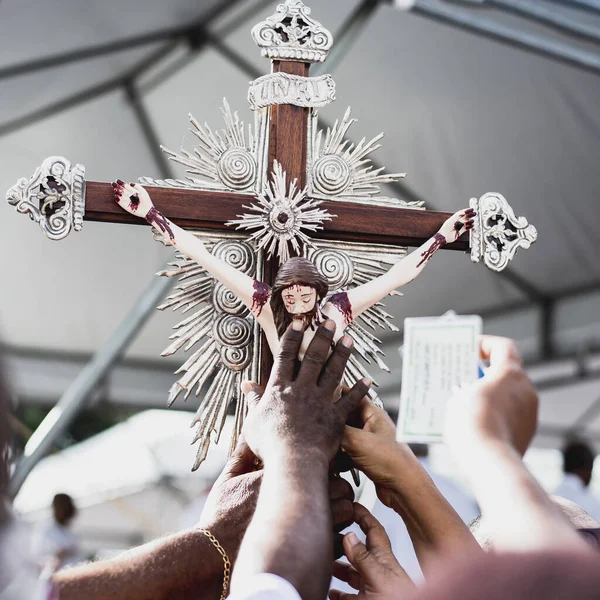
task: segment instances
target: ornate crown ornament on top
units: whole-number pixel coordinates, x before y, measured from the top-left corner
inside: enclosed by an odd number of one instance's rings
[[[333,43],[333,35],[318,22],[310,17],[311,9],[303,4],[302,0],[286,0],[285,4],[278,5],[276,13],[256,25],[252,30],[252,36],[255,42],[261,49],[263,57],[278,60],[287,60],[318,63],[324,61]]]

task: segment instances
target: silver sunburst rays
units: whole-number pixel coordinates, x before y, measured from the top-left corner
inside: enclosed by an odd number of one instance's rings
[[[305,255],[307,247],[312,247],[312,243],[305,231],[314,232],[322,228],[322,224],[336,216],[318,207],[322,201],[306,198],[306,189],[297,189],[297,180],[291,181],[288,191],[286,175],[278,161],[274,161],[274,166],[271,181],[264,194],[257,194],[257,204],[243,206],[252,213],[246,213],[226,224],[250,231],[254,230],[249,239],[255,241],[259,250],[264,249],[270,259],[276,253],[281,265],[290,258],[290,246],[296,254]]]

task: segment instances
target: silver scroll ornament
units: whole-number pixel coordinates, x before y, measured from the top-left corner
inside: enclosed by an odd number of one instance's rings
[[[79,163],[72,167],[70,160],[55,156],[46,158],[30,179],[24,178],[19,179],[16,185],[9,189],[6,196],[8,203],[14,206],[19,213],[28,214],[30,218],[38,224],[46,236],[52,240],[62,240],[73,230],[78,231],[82,230],[85,207],[85,167]]]
[[[179,153],[160,146],[164,153],[174,162],[186,167],[187,179],[183,180],[179,179],[157,180],[146,177],[139,178],[140,183],[150,186],[247,193],[252,191],[256,188],[259,175],[258,141],[250,125],[247,130],[236,112],[232,111],[226,99],[224,99],[222,110],[225,127],[222,131],[213,131],[206,123],[202,125],[190,114],[189,119],[192,126],[190,130],[199,143],[191,151],[181,148]]]
[[[276,60],[288,60],[319,63],[324,61],[333,43],[333,35],[318,22],[310,17],[311,9],[303,4],[302,0],[286,0],[285,4],[278,4],[275,14],[255,26],[252,30],[252,36],[255,42],[260,48],[263,57]]]
[[[335,83],[331,75],[326,74],[316,77],[306,77],[285,73],[271,73],[258,78],[251,82],[248,94],[248,101],[252,110],[273,105],[288,104],[301,107],[310,107],[314,108],[323,107],[335,100]]]
[[[537,239],[537,229],[529,223],[525,217],[517,217],[511,207],[502,195],[495,193],[486,193],[478,199],[473,197],[470,201],[470,207],[475,209],[477,214],[473,228],[470,235],[471,255],[472,262],[478,263],[482,257],[486,266],[490,269],[498,272],[503,270],[512,259],[519,248],[528,249]]]
[[[322,200],[361,203],[372,205],[385,205],[412,209],[424,208],[423,202],[411,202],[379,195],[381,184],[391,183],[405,177],[406,173],[384,174],[383,168],[373,169],[370,158],[370,154],[381,147],[380,141],[383,137],[383,132],[368,142],[365,137],[356,144],[348,140],[348,131],[356,119],[351,118],[351,108],[348,108],[341,121],[336,120],[332,128],[325,131],[318,129],[318,112],[313,110],[309,118],[309,138],[307,162],[307,180],[308,196]]]

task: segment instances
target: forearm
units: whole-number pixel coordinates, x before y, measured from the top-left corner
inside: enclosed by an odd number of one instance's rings
[[[249,276],[213,254],[209,251],[199,237],[179,227],[160,213],[156,213],[145,219],[166,239],[169,239],[172,244],[180,252],[201,266],[217,280],[222,283],[252,310],[253,308],[254,280]]]
[[[470,461],[468,475],[472,482],[473,488],[494,543],[494,548],[500,550],[528,550],[560,548],[565,549],[584,548],[584,544],[566,519],[522,463],[520,455],[509,444],[498,443],[478,443]]]
[[[460,547],[460,551],[469,550],[477,551],[479,547],[467,526],[437,488],[419,461],[406,444],[397,444],[394,464],[393,509],[401,516],[407,527],[420,564],[425,572],[429,557],[442,555],[451,556]]]
[[[296,454],[290,457],[278,457],[266,462],[256,511],[242,543],[232,579],[232,589],[241,588],[249,576],[264,573],[272,573],[289,581],[304,599],[325,598],[330,577],[333,552],[331,520],[328,497],[328,464],[324,457],[313,453]]]
[[[222,592],[223,562],[217,551],[205,535],[197,530],[190,530],[161,539],[125,553],[115,559],[88,564],[58,572],[53,578],[61,600],[78,600],[82,598],[89,600],[165,600],[172,598],[195,600],[199,597],[218,600]]]
[[[351,289],[347,293],[352,309],[352,313],[354,318],[384,298],[393,291],[414,280],[420,273],[438,249],[446,243],[445,238],[438,233],[410,254],[399,261],[383,275],[364,284]]]

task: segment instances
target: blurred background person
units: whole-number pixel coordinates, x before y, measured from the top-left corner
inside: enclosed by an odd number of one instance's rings
[[[54,496],[52,504],[52,521],[43,525],[36,533],[33,540],[33,554],[38,557],[42,569],[49,567],[57,570],[83,562],[84,558],[79,549],[77,540],[70,527],[77,514],[77,510],[73,500],[68,494],[59,493]]]
[[[592,479],[595,453],[589,444],[580,440],[574,440],[567,443],[563,450],[563,481],[553,493],[556,495],[576,503],[596,520],[600,520],[600,502],[592,493],[589,486]]]

